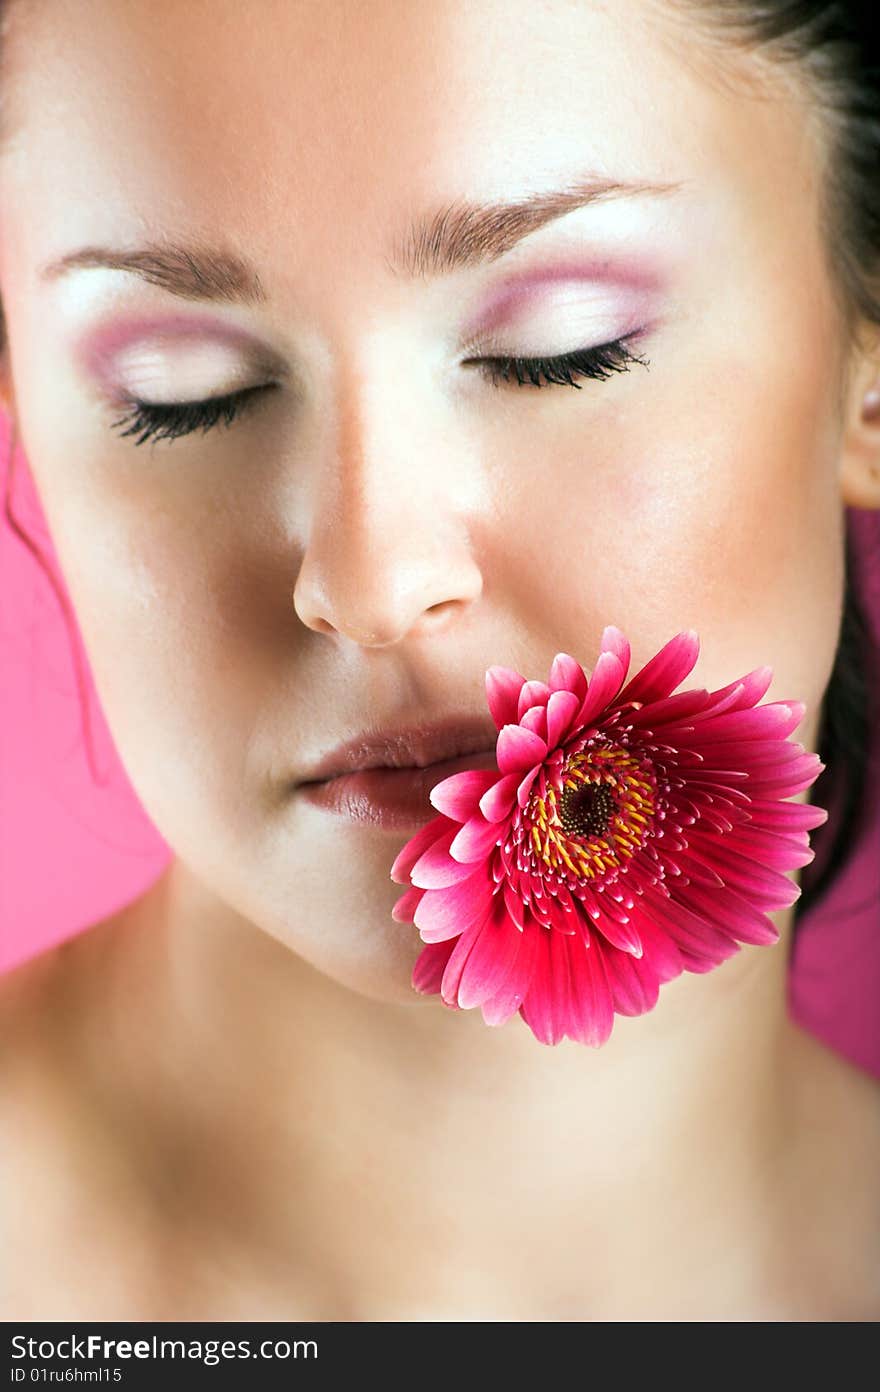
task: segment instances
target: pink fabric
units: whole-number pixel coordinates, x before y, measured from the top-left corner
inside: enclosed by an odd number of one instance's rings
[[[0,972],[99,921],[145,890],[168,860],[169,850],[142,810],[118,759],[89,678],[87,692],[103,786],[95,786],[86,756],[70,639],[59,604],[48,578],[0,514]],[[55,554],[23,451],[16,449],[11,509],[57,572]],[[6,415],[0,412],[0,498],[5,488],[10,432]]]
[[[87,928],[141,894],[163,869],[171,852],[141,807],[117,755],[92,686],[80,644],[102,786],[94,783],[85,749],[70,638],[54,592],[33,557],[0,518],[0,972]],[[848,864],[828,895],[805,916],[798,933],[789,981],[791,1012],[812,1032],[871,1073],[880,1073],[880,668],[870,675],[874,705],[865,815]],[[847,515],[862,595],[880,654],[880,513],[850,510]],[[56,570],[55,554],[22,451],[16,450],[13,502],[14,513]],[[9,424],[0,412],[0,494],[4,486],[9,452]],[[803,873],[804,884],[821,869],[818,835],[829,828],[821,828],[816,836],[817,858]],[[819,782],[814,799],[833,810],[833,800]]]
[[[872,737],[869,751],[865,798],[860,822],[853,839],[853,852],[829,890],[799,922],[789,980],[789,996],[792,1013],[805,1027],[868,1071],[880,1077],[880,512],[848,509],[847,526],[855,565],[857,588],[873,638],[875,663],[869,674]],[[819,834],[831,830],[840,800],[840,788],[823,788],[824,773],[815,786],[813,800],[829,809],[829,824],[815,833],[816,859],[801,874],[804,889],[820,874],[831,840],[818,841]]]

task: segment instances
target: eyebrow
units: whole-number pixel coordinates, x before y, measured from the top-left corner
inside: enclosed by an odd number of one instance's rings
[[[681,182],[654,183],[629,182],[591,177],[559,190],[534,194],[513,202],[475,203],[461,200],[417,219],[393,248],[385,264],[393,274],[413,279],[426,276],[441,277],[457,270],[489,263],[508,253],[522,239],[565,214],[597,202],[626,196],[667,194],[681,188]],[[102,268],[127,272],[187,300],[261,304],[269,298],[255,266],[233,251],[218,245],[156,241],[130,250],[89,245],[54,260],[41,268],[40,278],[51,282],[75,270]]]
[[[387,267],[394,272],[410,277],[445,275],[457,270],[491,262],[504,255],[525,237],[570,212],[597,202],[629,196],[666,194],[682,188],[682,181],[665,183],[627,182],[590,176],[562,189],[533,194],[517,201],[476,204],[462,200],[417,221],[394,250]]]
[[[50,262],[40,270],[40,279],[48,281],[55,280],[73,271],[99,268],[129,272],[150,283],[188,300],[221,301],[250,304],[264,303],[268,297],[256,269],[233,251],[204,244],[180,244],[172,242],[155,242],[131,250],[87,246]]]

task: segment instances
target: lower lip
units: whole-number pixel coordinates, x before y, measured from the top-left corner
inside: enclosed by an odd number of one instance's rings
[[[306,801],[357,823],[371,825],[395,831],[416,830],[438,814],[429,799],[430,792],[439,781],[465,769],[497,767],[494,749],[433,764],[424,768],[393,769],[385,767],[359,771],[319,782],[300,784],[297,790]]]

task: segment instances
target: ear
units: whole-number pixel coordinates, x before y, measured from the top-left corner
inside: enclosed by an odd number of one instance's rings
[[[12,423],[15,418],[15,396],[12,380],[9,347],[7,340],[5,320],[3,313],[2,302],[0,302],[0,407]]]
[[[872,349],[861,351],[851,374],[845,400],[845,425],[841,443],[840,476],[842,499],[847,506],[864,509],[880,509],[880,345],[880,335],[874,325]]]
[[[8,356],[4,349],[0,358],[0,408],[11,423],[15,421],[15,400],[13,387],[9,373]]]

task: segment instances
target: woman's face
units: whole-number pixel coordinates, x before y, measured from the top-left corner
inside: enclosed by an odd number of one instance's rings
[[[10,350],[10,404],[41,495],[116,745],[145,808],[177,854],[227,904],[337,980],[377,998],[408,1000],[418,935],[389,916],[400,891],[388,871],[408,833],[342,819],[289,789],[329,747],[374,728],[485,711],[484,670],[496,662],[541,679],[561,649],[591,668],[603,625],[620,626],[633,643],[633,671],[679,629],[697,628],[703,651],[688,685],[719,686],[766,662],[776,673],[767,698],[807,702],[798,737],[810,747],[834,655],[843,581],[838,382],[845,347],[819,231],[818,144],[795,95],[762,84],[754,59],[721,62],[671,4],[437,0],[431,6],[387,0],[263,0],[257,9],[227,0],[17,0],[4,54],[8,141],[0,162],[0,276]],[[189,402],[262,385],[231,425],[141,444],[117,427],[126,401]],[[625,339],[645,363],[572,385],[493,380],[474,359],[553,356]],[[551,220],[508,213],[467,221],[472,205],[517,205],[577,186],[584,201]],[[196,273],[205,249],[249,264],[261,293],[240,299],[229,275]],[[106,251],[142,249],[141,274],[96,264]],[[53,274],[43,269],[87,247],[102,254]],[[157,246],[190,284],[175,291]]]

